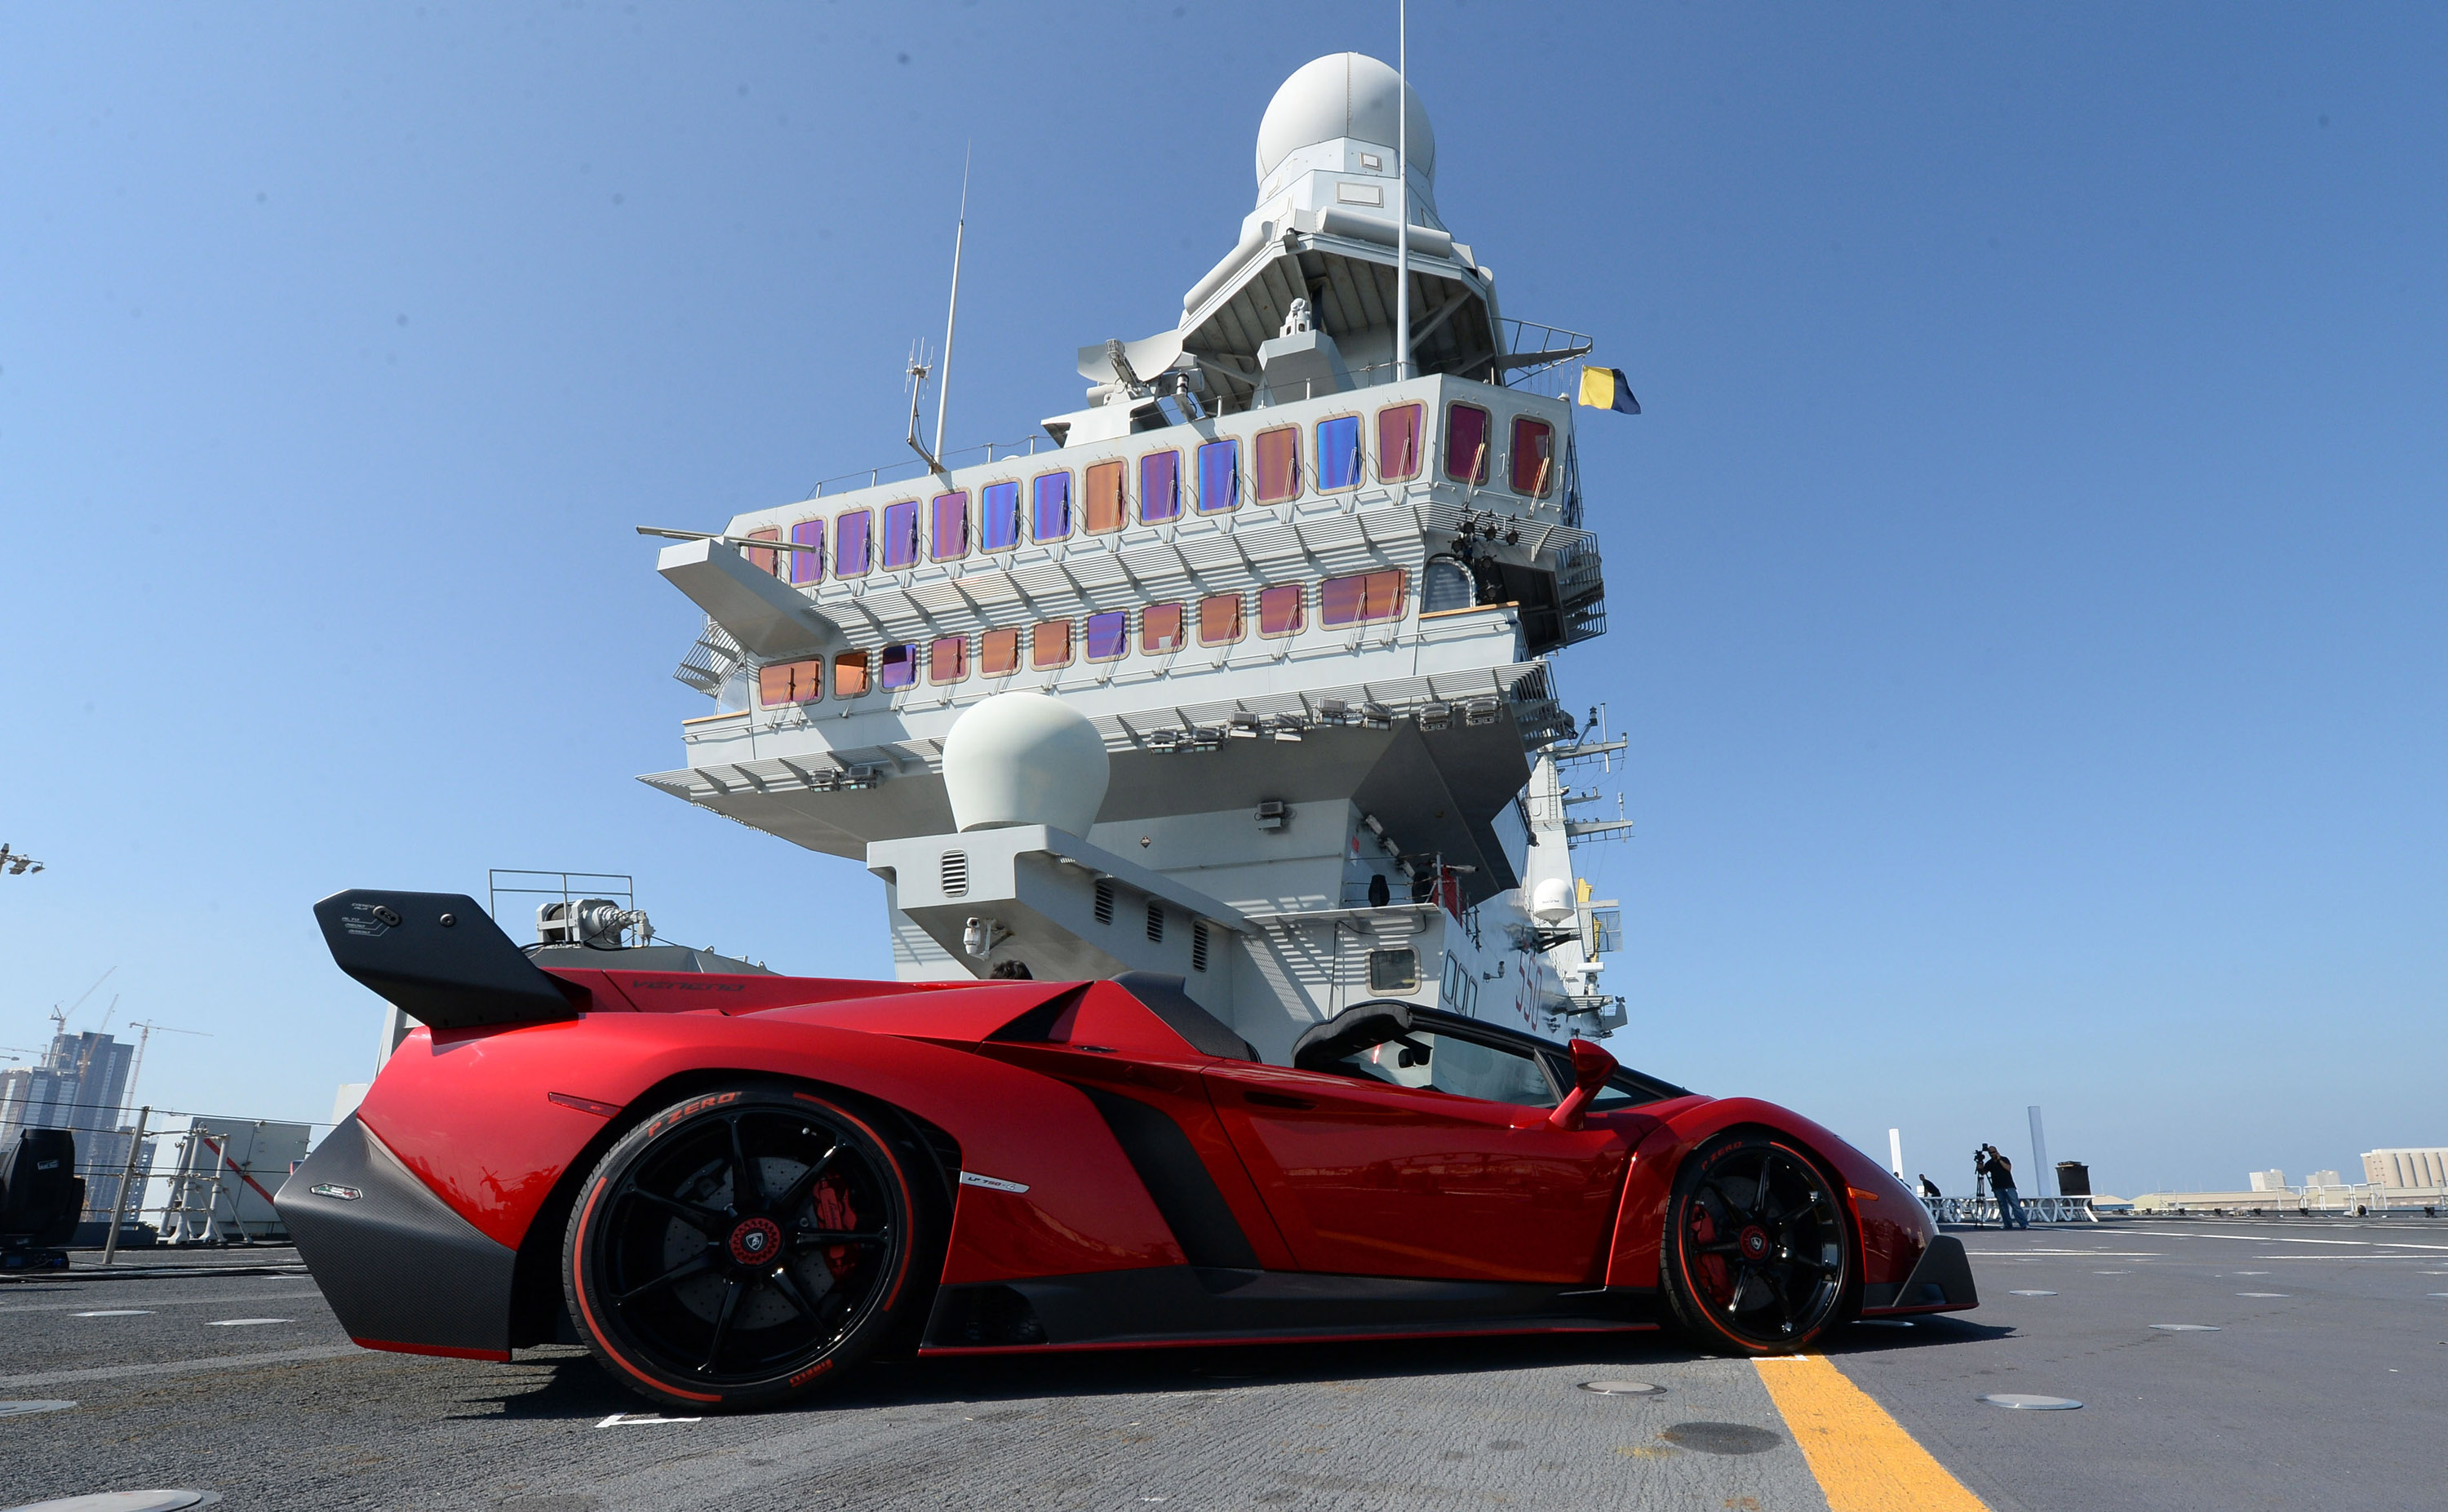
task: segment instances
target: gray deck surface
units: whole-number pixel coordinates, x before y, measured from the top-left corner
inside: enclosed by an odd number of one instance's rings
[[[576,1350],[551,1349],[502,1366],[372,1353],[349,1346],[309,1278],[239,1273],[100,1279],[0,1284],[0,1400],[73,1399],[67,1410],[0,1418],[0,1507],[86,1492],[163,1485],[217,1489],[233,1508],[761,1509],[766,1508],[1683,1508],[1757,1512],[1827,1505],[1751,1363],[1700,1356],[1662,1336],[1285,1348],[921,1363],[870,1371],[805,1409],[761,1416],[603,1426],[610,1414],[649,1412]],[[2438,1508],[2448,1502],[2439,1464],[2448,1408],[2448,1222],[2132,1222],[2019,1233],[1964,1232],[1985,1301],[1978,1312],[1903,1328],[1854,1327],[1828,1353],[1978,1496],[1998,1509]],[[1975,1400],[1992,1390],[2079,1397],[2080,1412],[2008,1412]],[[1579,1382],[1631,1376],[1668,1388],[1652,1398],[1592,1395]],[[1772,1439],[1676,1426],[1692,1423],[1764,1429]],[[2214,1324],[2218,1332],[2157,1332],[2155,1323]],[[231,1253],[244,1266],[287,1257]]]

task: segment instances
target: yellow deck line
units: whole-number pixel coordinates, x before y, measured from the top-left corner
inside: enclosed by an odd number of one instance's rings
[[[1788,1356],[1757,1359],[1754,1365],[1834,1512],[1987,1512],[1986,1505],[1950,1474],[1881,1407],[1822,1356]]]

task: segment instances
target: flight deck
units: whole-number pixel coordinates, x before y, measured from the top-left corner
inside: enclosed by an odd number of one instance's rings
[[[1817,1356],[1750,1361],[1699,1355],[1661,1335],[1166,1350],[884,1366],[791,1411],[689,1419],[648,1411],[574,1349],[539,1349],[502,1365],[368,1352],[350,1344],[290,1251],[231,1250],[157,1275],[136,1264],[0,1286],[0,1505],[159,1486],[217,1493],[230,1508],[522,1508],[528,1512],[798,1508],[1708,1508],[2088,1509],[2431,1508],[2439,1505],[2438,1425],[2448,1418],[2448,1220],[2132,1220],[2012,1232],[1961,1229],[1984,1303],[1973,1313],[1844,1328]],[[2078,1400],[2077,1409],[1999,1407],[1985,1397]]]

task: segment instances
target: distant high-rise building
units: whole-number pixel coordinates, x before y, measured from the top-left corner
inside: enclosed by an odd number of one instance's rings
[[[2448,1147],[2381,1149],[2364,1153],[2362,1158],[2366,1180],[2378,1186],[2402,1188],[2448,1187]]]
[[[2248,1173],[2249,1191],[2281,1193],[2288,1190],[2283,1170],[2273,1169]]]
[[[2306,1187],[2328,1188],[2342,1187],[2345,1184],[2341,1174],[2335,1170],[2323,1170],[2310,1173],[2305,1178]]]
[[[75,1134],[77,1165],[86,1181],[86,1216],[105,1216],[112,1209],[134,1131],[121,1128],[120,1114],[135,1048],[105,1033],[57,1033],[39,1065],[0,1072],[0,1151],[12,1146],[23,1130],[38,1128],[67,1129]]]

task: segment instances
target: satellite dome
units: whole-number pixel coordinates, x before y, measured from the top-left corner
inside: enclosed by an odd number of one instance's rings
[[[1398,124],[1394,103],[1399,91],[1407,101],[1409,163],[1419,174],[1433,182],[1436,148],[1432,128],[1417,91],[1406,87],[1393,67],[1356,51],[1320,57],[1297,69],[1277,90],[1262,117],[1256,146],[1256,176],[1261,184],[1281,162],[1303,147],[1348,138],[1383,146],[1390,156],[1397,145]]]
[[[1538,922],[1551,926],[1559,925],[1577,912],[1574,886],[1567,879],[1551,877],[1540,881],[1533,890],[1531,906],[1527,911]]]
[[[1033,692],[1015,691],[995,695],[967,711],[954,724],[943,744],[943,775],[957,831],[1041,824],[1084,837],[1095,821],[1110,780],[1110,760],[1097,729],[1086,718],[1056,699]]]

